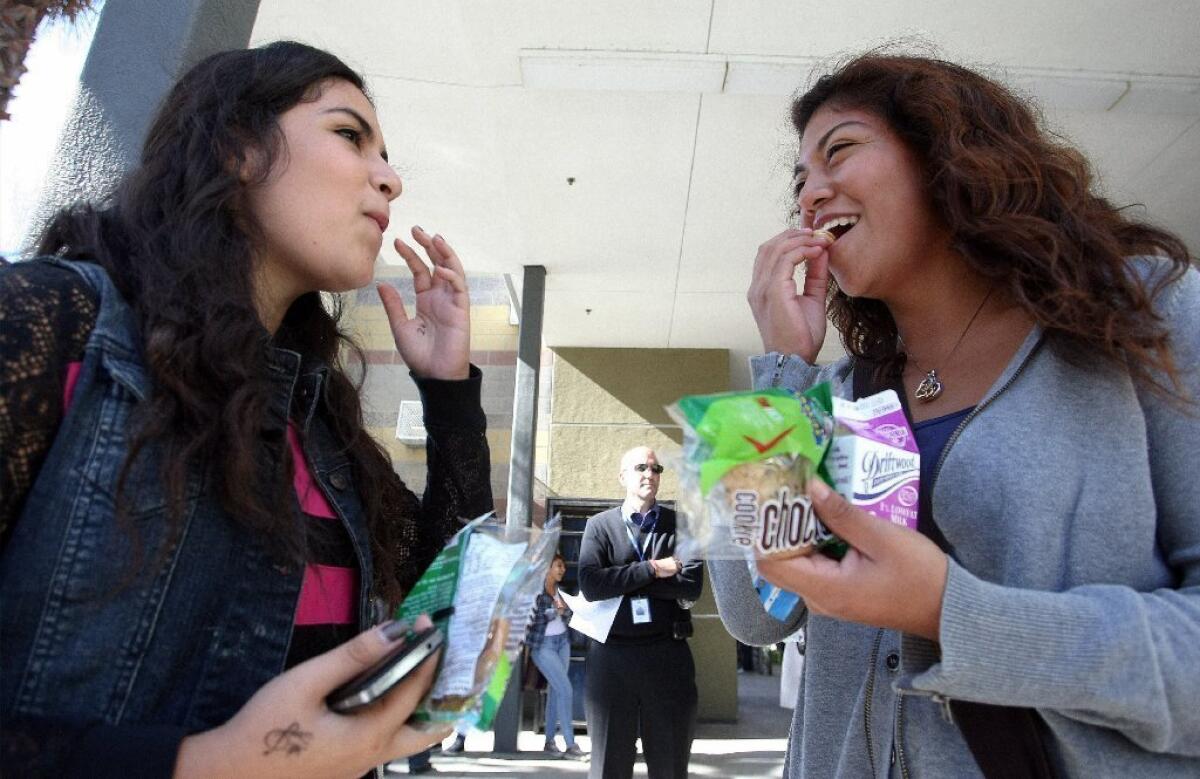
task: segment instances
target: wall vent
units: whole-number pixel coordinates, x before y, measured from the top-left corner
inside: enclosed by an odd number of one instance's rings
[[[408,446],[421,446],[425,444],[426,438],[426,430],[423,424],[423,408],[420,401],[412,400],[400,402],[396,431],[396,437],[402,443]]]

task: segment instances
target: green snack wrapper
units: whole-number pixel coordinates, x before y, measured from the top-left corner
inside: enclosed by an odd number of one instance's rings
[[[821,463],[827,449],[832,429],[829,388],[823,383],[805,395],[798,396],[785,390],[774,390],[685,397],[678,402],[701,444],[694,454],[699,461],[701,493],[707,494],[719,479],[738,465],[784,456],[803,457],[811,463]]]
[[[419,727],[464,722],[484,731],[490,729],[506,687],[533,607],[558,544],[561,523],[556,516],[542,529],[526,528],[510,534],[503,523],[488,515],[470,522],[449,541],[396,610],[393,618],[410,622],[427,613],[447,638],[438,672],[430,691],[414,711],[412,721]]]
[[[747,556],[782,558],[811,553],[818,549],[844,552],[844,545],[817,520],[805,491],[809,479],[816,475],[830,481],[821,467],[833,433],[832,403],[829,384],[821,384],[800,395],[783,389],[685,396],[667,410],[685,431],[680,475],[680,515],[677,546],[685,557],[738,558]]]

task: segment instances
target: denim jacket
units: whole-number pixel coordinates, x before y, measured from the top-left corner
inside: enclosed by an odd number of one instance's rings
[[[222,724],[284,667],[305,566],[286,563],[254,533],[232,520],[221,506],[212,469],[195,468],[187,475],[182,535],[166,553],[165,564],[150,566],[166,535],[167,499],[156,475],[161,453],[153,442],[129,471],[124,492],[134,530],[114,521],[116,480],[125,459],[132,412],[150,393],[151,383],[140,356],[138,328],[133,313],[102,269],[92,264],[59,262],[82,274],[99,294],[99,310],[71,403],[0,558],[0,590],[3,594],[0,689],[1,726],[44,721],[35,750],[47,755],[88,752],[87,743],[119,738],[133,745],[168,733],[171,740]],[[326,368],[309,365],[295,352],[274,348],[269,367],[277,389],[266,434],[283,442],[292,407],[312,475],[347,531],[357,553],[361,583],[357,613],[360,630],[373,622],[371,603],[372,560],[364,514],[348,462],[323,418],[322,389]],[[129,582],[130,537],[141,541],[143,566]]]

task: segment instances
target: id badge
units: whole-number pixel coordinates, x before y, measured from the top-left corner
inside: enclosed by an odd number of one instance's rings
[[[633,624],[642,624],[649,623],[651,619],[649,603],[647,597],[630,598],[632,620]]]

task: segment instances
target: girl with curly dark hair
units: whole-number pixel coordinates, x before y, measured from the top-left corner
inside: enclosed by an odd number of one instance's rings
[[[921,454],[918,533],[880,522],[815,481],[809,489],[817,515],[853,547],[841,562],[821,556],[758,564],[762,576],[802,597],[786,625],[764,615],[744,566],[713,561],[712,574],[722,617],[739,640],[766,645],[806,626],[806,665],[789,748],[788,776],[1175,776],[1200,771],[1200,673],[1200,482],[1191,476],[1191,450],[1200,438],[1197,361],[1200,344],[1200,278],[1179,238],[1136,219],[1096,194],[1087,160],[1042,130],[1029,106],[999,84],[957,64],[871,52],[820,78],[792,104],[792,119],[800,139],[795,184],[799,226],[769,239],[758,251],[748,298],[768,354],[751,360],[755,385],[802,389],[827,380],[842,397],[862,397],[891,387],[901,397]],[[848,356],[832,365],[815,366],[829,317],[840,333]],[[801,290],[792,277],[800,265],[806,272]]]
[[[403,625],[364,630],[395,606],[461,522],[492,508],[479,371],[469,365],[469,298],[462,263],[444,238],[412,229],[432,268],[400,239],[394,245],[414,275],[415,311],[410,318],[396,289],[378,287],[398,350],[422,393],[428,437],[428,482],[421,500],[396,477],[386,451],[365,431],[356,370],[366,362],[339,326],[338,294],[368,284],[401,181],[390,165],[377,116],[360,77],[332,54],[285,41],[260,48],[212,55],[178,80],[151,124],[140,161],[107,202],[64,210],[47,226],[36,259],[0,268],[0,589],[0,710],[3,714],[3,765],[20,776],[357,776],[387,760],[418,751],[444,735],[404,725],[434,672],[430,662],[373,708],[352,716],[332,713],[323,702],[329,692],[395,647]]]

